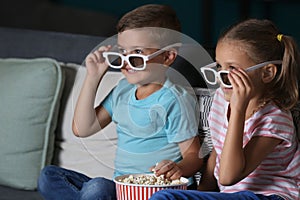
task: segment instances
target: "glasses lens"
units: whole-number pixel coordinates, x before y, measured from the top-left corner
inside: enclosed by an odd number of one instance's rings
[[[228,78],[228,72],[221,72],[220,75],[220,77],[222,81],[225,85],[231,86],[231,84]]]
[[[204,70],[203,72],[207,82],[209,83],[213,83],[212,84],[216,82],[216,80],[215,73],[213,71],[209,70]]]
[[[128,59],[131,65],[136,68],[143,68],[144,66],[144,61],[142,57],[134,56],[129,56],[129,59]]]
[[[108,62],[109,62],[111,66],[116,67],[120,67],[122,64],[122,58],[120,56],[116,55],[107,55]]]

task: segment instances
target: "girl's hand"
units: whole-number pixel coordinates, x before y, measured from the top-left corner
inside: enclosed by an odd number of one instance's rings
[[[156,166],[154,166],[149,170],[153,171],[156,176],[164,175],[165,178],[172,180],[179,179],[183,175],[182,171],[178,165],[174,162],[170,160],[164,160],[156,164]]]
[[[238,68],[240,69],[234,69],[230,72],[228,77],[233,87],[233,91],[232,95],[230,99],[231,108],[235,108],[243,110],[246,109],[247,106],[254,93],[254,86],[250,78],[246,72],[242,69]]]
[[[88,75],[98,77],[102,76],[107,70],[108,68],[107,62],[106,64],[105,59],[102,55],[103,51],[107,51],[111,48],[110,44],[109,46],[102,46],[97,50],[91,53],[86,57],[86,62],[85,60]]]

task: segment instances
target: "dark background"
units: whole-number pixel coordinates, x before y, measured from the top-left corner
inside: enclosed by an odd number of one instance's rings
[[[272,19],[280,29],[283,34],[294,36],[299,46],[300,40],[300,0],[157,0],[153,1],[147,0],[110,0],[106,1],[96,0],[0,0],[0,26],[53,31],[75,33],[109,37],[115,34],[115,26],[119,18],[127,12],[141,5],[150,3],[167,4],[172,6],[177,13],[181,21],[183,29],[183,33],[192,38],[206,48],[214,49],[218,35],[224,28],[239,20],[251,17]]]

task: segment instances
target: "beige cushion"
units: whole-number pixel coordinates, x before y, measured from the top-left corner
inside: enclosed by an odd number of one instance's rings
[[[71,128],[74,109],[86,72],[86,68],[75,64],[69,64],[63,65],[62,63],[62,68],[66,74],[65,87],[64,93],[62,97],[62,105],[65,109],[61,109],[57,132],[56,145],[54,164],[70,169],[81,172],[91,177],[101,177],[112,178],[114,169],[114,162],[117,138],[115,125],[112,123],[96,134],[87,138],[78,138],[74,136]],[[97,94],[96,103],[97,105],[101,101],[118,82],[123,76],[121,72],[107,72],[103,79],[98,91],[102,91]],[[74,80],[74,75],[76,76]]]

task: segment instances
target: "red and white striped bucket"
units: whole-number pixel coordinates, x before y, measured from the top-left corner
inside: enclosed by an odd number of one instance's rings
[[[187,189],[188,179],[182,177],[179,181],[183,184],[167,185],[144,185],[128,183],[121,182],[118,180],[123,180],[124,178],[130,176],[128,175],[125,175],[121,176],[115,177],[114,182],[116,183],[116,187],[117,199],[120,200],[147,200],[156,192],[160,190],[167,189],[176,189],[185,190]]]

